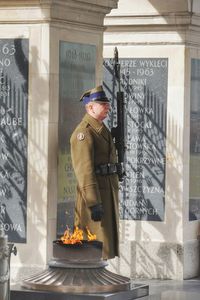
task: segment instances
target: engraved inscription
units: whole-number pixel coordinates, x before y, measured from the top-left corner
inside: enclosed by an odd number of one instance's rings
[[[166,143],[166,123],[167,91],[168,59],[164,58],[137,58],[133,59],[127,58],[120,59],[121,69],[121,88],[124,93],[125,100],[126,148],[126,161],[125,165],[126,171],[126,178],[121,186],[120,199],[120,215],[122,219],[164,221],[165,183]],[[112,100],[112,112],[108,123],[111,128],[116,122],[116,99],[117,85],[113,73],[112,59],[105,59],[104,64],[104,87]]]
[[[1,39],[0,42],[0,226],[8,236],[9,242],[15,242],[22,243],[26,242],[26,218],[27,196],[27,133],[28,89],[28,40],[24,39]]]
[[[92,45],[72,43],[61,41],[60,46],[59,71],[60,75],[59,92],[59,135],[58,180],[58,187],[57,234],[58,236],[63,235],[64,230],[66,229],[66,225],[72,228],[74,222],[73,218],[74,214],[74,205],[76,194],[76,181],[72,165],[70,151],[70,142],[69,142],[71,134],[75,127],[80,121],[85,113],[85,109],[79,100],[83,92],[95,86],[95,74],[96,52],[96,47]]]

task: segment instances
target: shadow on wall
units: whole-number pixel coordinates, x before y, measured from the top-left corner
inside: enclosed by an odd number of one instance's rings
[[[170,13],[182,13],[187,12],[191,10],[192,0],[176,0],[178,1],[171,0],[167,1],[153,0],[148,0],[148,2],[152,4],[157,11],[161,14]]]
[[[173,114],[167,114],[167,129],[166,178],[165,195],[167,199],[167,204],[165,208],[165,217],[163,222],[148,220],[148,229],[144,221],[132,222],[128,220],[122,220],[120,229],[121,231],[121,255],[120,259],[111,260],[111,266],[119,273],[128,275],[132,277],[155,278],[174,278],[178,275],[183,276],[181,268],[183,261],[183,246],[176,243],[182,239],[179,233],[179,229],[182,225],[183,203],[183,168],[182,164],[183,154],[182,150],[183,144],[183,128],[176,119]],[[189,15],[192,9],[194,9],[196,1],[190,1],[184,0],[173,1],[147,0],[158,12],[161,16],[171,23],[175,15],[179,16]],[[158,132],[162,131],[162,127],[154,117],[153,121]],[[148,171],[155,180],[155,170],[151,167]],[[156,236],[153,241],[151,235],[147,232],[151,232],[151,227]],[[184,31],[181,31],[181,25],[179,35],[185,40]],[[132,120],[130,109],[127,113],[129,120]],[[155,107],[159,107],[156,101],[156,97],[153,96]],[[130,177],[133,172],[137,172],[132,165]],[[159,149],[159,143],[155,142],[155,146]],[[170,241],[165,243],[165,237]],[[130,89],[128,93],[134,93]],[[140,202],[140,210],[143,204]],[[164,241],[161,243],[156,241]],[[192,8],[192,2],[194,5]]]
[[[123,268],[123,264],[128,267],[131,261],[131,266],[130,268],[132,277],[157,278],[172,278],[178,274],[178,268],[183,262],[183,249],[181,245],[176,245],[176,243],[163,243],[162,245],[153,241],[154,249],[148,247],[148,241],[150,241],[150,236],[146,233],[141,224],[138,221],[134,228],[137,241],[128,242],[130,254],[130,262],[126,257],[122,256],[118,263],[119,270]],[[182,166],[182,157],[183,153],[181,151],[183,141],[182,140],[182,129],[173,116],[168,115],[168,121],[167,125],[168,129],[168,156],[166,156],[167,164],[167,175],[166,197],[168,198],[167,207],[168,214],[166,216],[165,222],[160,225],[159,223],[148,222],[149,225],[157,232],[160,239],[164,241],[166,236],[173,236],[174,240],[181,240],[176,229],[180,226],[182,210],[182,183],[183,179]],[[177,14],[189,13],[194,10],[196,1],[189,1],[185,0],[173,1],[148,0],[161,15],[166,16],[166,22],[170,15]],[[121,227],[122,233],[127,239],[131,239],[131,225],[128,221],[123,222]],[[180,36],[184,35],[180,30]],[[160,226],[163,230],[158,230]],[[185,41],[185,36],[182,37]]]
[[[26,219],[27,173],[27,118],[26,114],[27,110],[27,103],[28,85],[27,81],[28,61],[23,55],[22,46],[20,40],[6,40],[3,45],[1,57],[1,64],[0,101],[0,108],[1,126],[0,135],[1,139],[0,150],[0,223],[6,233],[9,237],[9,241],[22,243],[25,242]],[[23,73],[18,67],[18,61],[22,59],[24,63]],[[26,48],[27,44],[26,41],[23,46]]]
[[[155,71],[156,76],[141,75],[141,64],[150,62],[148,59],[125,59],[121,62],[127,66],[122,69],[121,82],[121,86],[124,92],[125,106],[125,136],[126,144],[125,163],[126,175],[123,183],[121,187],[120,198],[120,217],[124,220],[137,220],[160,221],[164,220],[164,201],[165,179],[165,163],[166,149],[165,145],[166,135],[166,109],[167,87],[167,69],[165,66],[164,76]],[[111,102],[112,111],[108,124],[111,129],[115,123],[117,118],[116,107],[116,84],[113,76],[112,63],[107,60],[104,65],[105,69],[105,77],[104,86],[108,95],[115,101]],[[167,59],[163,62],[167,67]],[[134,74],[140,72],[138,77]]]
[[[168,148],[173,150],[168,158],[167,171],[167,180],[168,184],[166,187],[165,194],[167,198],[167,212],[164,222],[156,222],[148,221],[148,231],[153,230],[162,242],[153,241],[151,236],[145,229],[143,221],[138,221],[133,224],[127,220],[121,220],[120,229],[120,234],[122,243],[120,245],[120,259],[117,258],[111,261],[111,267],[119,273],[136,278],[154,278],[169,279],[176,278],[177,274],[180,274],[181,279],[181,266],[183,262],[183,251],[182,246],[176,243],[164,242],[166,236],[170,237],[171,236],[174,241],[181,239],[178,235],[178,228],[180,227],[182,207],[182,187],[180,183],[182,182],[182,173],[181,160],[182,154],[180,150],[181,144],[181,133],[182,129],[176,123],[173,117],[168,116]],[[133,234],[136,240],[134,241]]]
[[[127,130],[126,135],[127,145],[126,164],[127,174],[122,187],[121,200],[121,227],[120,225],[121,254],[120,259],[111,260],[111,266],[119,273],[133,277],[154,278],[173,278],[179,273],[178,269],[183,260],[183,256],[182,247],[172,241],[180,241],[179,230],[181,220],[182,204],[182,154],[182,129],[175,119],[173,115],[167,115],[167,104],[165,100],[167,96],[163,89],[165,89],[165,83],[160,90],[158,80],[162,83],[162,79],[158,78],[148,83],[141,80],[131,86],[133,79],[129,77],[133,69],[130,69],[126,76],[122,69],[122,87],[125,93],[126,111],[126,126]],[[111,79],[111,85],[106,79],[104,84],[106,90],[114,99],[114,85]],[[111,114],[109,126],[112,128],[116,115],[114,102],[112,108],[113,114]],[[155,219],[145,211],[155,210],[161,208]],[[143,84],[143,88],[140,100],[135,92],[135,87],[141,87]],[[108,73],[107,78],[112,78],[112,68],[109,64],[105,64]],[[150,194],[144,192],[149,188],[156,186],[158,192]],[[149,158],[148,163],[143,163],[143,157]],[[155,233],[155,237],[152,241],[151,229]],[[171,242],[164,243],[166,235]],[[167,152],[165,148],[166,134],[167,132]],[[148,221],[148,231],[143,221]],[[148,123],[152,125],[148,127],[140,126]],[[165,198],[167,198],[167,206],[165,209]],[[134,145],[139,145],[135,152]],[[133,189],[133,187],[139,187],[139,189]],[[161,163],[163,158],[165,164]],[[138,220],[138,222],[133,222],[133,220]],[[163,243],[156,242],[163,241]]]
[[[48,84],[45,78],[40,75],[40,61],[36,47],[32,47],[29,52],[28,40],[19,38],[13,40],[13,48],[17,49],[13,56],[12,69],[7,68],[2,76],[4,76],[6,84],[9,88],[9,93],[0,99],[0,107],[1,121],[4,117],[9,122],[9,126],[1,126],[1,153],[8,158],[0,160],[0,171],[1,189],[4,193],[0,200],[0,209],[1,207],[0,220],[0,224],[10,224],[9,230],[6,231],[9,237],[9,241],[15,243],[18,249],[17,260],[23,265],[18,274],[12,274],[20,281],[22,276],[24,277],[34,261],[37,269],[37,262],[45,264],[43,251],[46,231],[46,205],[43,201],[47,196],[47,171],[46,164],[48,157],[48,143],[47,139],[48,135],[48,127],[46,123],[48,112],[48,107],[46,99],[45,88]],[[17,243],[27,243],[26,248],[26,253],[19,251],[24,247]],[[30,99],[29,89],[35,100]],[[31,81],[28,74],[32,75]],[[1,81],[1,92],[3,85]],[[30,243],[30,239],[35,242]],[[31,113],[28,119],[29,112]]]
[[[30,75],[29,79],[30,85],[29,90],[31,90],[32,100],[29,95],[29,100],[28,145],[29,145],[28,152],[28,195],[27,199],[28,203],[27,209],[28,219],[27,238],[29,245],[24,255],[24,250],[20,258],[20,251],[18,251],[18,255],[25,266],[25,268],[22,267],[16,277],[18,279],[26,277],[26,271],[28,275],[30,275],[29,264],[33,269],[34,274],[41,266],[46,264],[46,259],[43,252],[47,250],[44,242],[46,239],[47,222],[46,218],[47,210],[47,204],[45,200],[47,197],[48,174],[47,170],[48,152],[48,125],[47,123],[49,111],[46,92],[48,83],[45,77],[46,74],[41,73],[41,60],[38,53],[37,47],[32,46],[29,52],[30,62],[29,60]],[[44,70],[45,68],[45,62],[42,62]],[[34,262],[36,262],[34,266],[30,265]],[[30,243],[31,239],[35,242]]]

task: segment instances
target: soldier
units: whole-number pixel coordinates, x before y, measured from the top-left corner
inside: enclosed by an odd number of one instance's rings
[[[107,117],[110,107],[110,103],[101,85],[88,91],[82,95],[81,100],[85,106],[86,113],[79,125],[75,129],[70,139],[72,162],[77,180],[77,196],[75,212],[75,224],[83,229],[87,226],[91,231],[97,235],[97,240],[103,241],[103,259],[110,259],[119,255],[118,242],[119,222],[118,199],[119,185],[117,171],[117,160],[116,149],[110,132],[102,121]]]

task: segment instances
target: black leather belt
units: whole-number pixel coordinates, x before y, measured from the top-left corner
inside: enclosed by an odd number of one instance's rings
[[[118,172],[117,163],[113,164],[114,163],[107,163],[109,164],[104,164],[98,165],[95,169],[95,174],[100,175],[106,175],[117,174]]]

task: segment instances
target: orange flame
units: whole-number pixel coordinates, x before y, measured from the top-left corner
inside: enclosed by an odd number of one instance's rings
[[[63,244],[71,244],[82,243],[83,239],[83,230],[78,228],[78,226],[76,226],[73,233],[72,234],[68,228],[64,233],[64,235],[60,238]],[[87,227],[86,226],[88,241],[96,240],[96,235],[91,233]]]
[[[86,227],[88,240],[91,241],[96,240],[96,234],[92,234],[89,229],[90,228]]]

